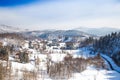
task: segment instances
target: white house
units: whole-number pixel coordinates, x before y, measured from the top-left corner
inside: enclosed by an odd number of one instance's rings
[[[66,43],[62,42],[60,43],[59,44],[60,49],[61,48],[65,48],[66,47]]]
[[[23,48],[29,48],[29,41],[25,40],[25,42],[23,44]]]

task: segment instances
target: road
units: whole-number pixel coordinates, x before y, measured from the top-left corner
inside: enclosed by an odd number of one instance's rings
[[[110,68],[110,69],[115,71],[119,73],[120,73],[120,71],[116,70],[114,66],[113,68],[113,64],[105,57],[101,55],[102,58],[106,61],[107,61]]]

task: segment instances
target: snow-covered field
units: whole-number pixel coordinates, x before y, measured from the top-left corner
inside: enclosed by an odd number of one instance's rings
[[[120,80],[120,73],[116,72],[117,71],[107,70],[101,69],[99,70],[92,66],[89,66],[87,69],[80,73],[74,73],[70,79],[67,80]],[[23,70],[21,69],[31,70],[35,70],[36,69],[32,64],[28,63],[29,64],[24,64],[13,62],[12,65],[14,68],[14,69],[18,69]],[[49,77],[47,74],[42,74],[43,77],[41,77],[41,74],[38,74],[40,77],[39,76],[37,80],[53,80],[50,78]],[[45,65],[40,67],[43,67],[40,69],[44,69],[42,68],[46,66]],[[21,73],[18,74],[21,75]]]
[[[18,74],[17,77],[19,77],[15,80],[19,80],[22,79],[23,73],[22,75],[22,71],[26,70],[29,71],[35,71],[37,76],[36,80],[52,80],[47,73],[47,66],[46,68],[47,57],[48,55],[45,54],[40,54],[42,53],[35,51],[37,50],[31,49],[33,50],[29,50],[33,52],[33,55],[30,56],[33,61],[30,61],[30,63],[23,63],[13,62],[13,61],[11,62],[13,73],[14,74],[16,74],[16,70],[18,70]],[[95,67],[90,65],[90,66],[87,67],[87,69],[79,73],[77,72],[72,74],[72,76],[67,80],[120,80],[120,73],[116,72],[118,71],[108,70],[95,68]],[[84,49],[82,49],[80,50],[72,51],[72,54],[74,58],[77,57],[82,57],[86,58],[90,57],[94,57],[94,55],[90,55],[88,50]],[[54,62],[63,61],[63,60],[66,55],[67,54],[60,53],[62,54],[57,53],[54,53],[49,55],[51,58],[51,60]],[[111,64],[113,64],[114,67],[120,70],[120,68],[112,62],[112,60],[106,56],[102,55],[105,57],[109,60],[110,60]],[[39,63],[40,64],[36,66],[35,63],[34,58],[36,58],[36,57],[40,59]],[[11,56],[10,59],[12,60]],[[57,78],[56,80],[58,80]],[[60,78],[59,80],[61,80]]]
[[[119,77],[120,74],[115,71],[110,71],[102,69],[104,70],[100,69],[102,70],[98,70],[93,67],[88,67],[86,70],[80,73],[74,73],[72,78],[68,79],[71,80],[120,80],[120,75]]]

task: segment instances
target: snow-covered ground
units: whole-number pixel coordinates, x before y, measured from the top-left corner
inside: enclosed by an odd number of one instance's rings
[[[93,67],[88,67],[86,70],[80,73],[74,73],[72,78],[68,79],[71,80],[120,80],[120,74],[115,71],[99,70],[98,70]]]
[[[16,70],[18,70],[18,77],[19,77],[23,76],[21,72],[21,71],[25,70],[30,71],[36,71],[38,76],[37,79],[38,80],[52,80],[47,73],[46,60],[48,55],[46,54],[42,54],[33,49],[28,50],[33,52],[33,53],[30,57],[32,58],[29,58],[33,60],[29,63],[25,63],[11,62],[14,75],[15,73],[16,75]],[[71,77],[67,80],[120,80],[120,73],[117,72],[112,70],[98,69],[93,66],[88,66],[86,70],[85,70],[80,73],[74,73],[73,72],[72,77]],[[82,57],[86,58],[90,57],[94,57],[96,55],[88,54],[90,53],[89,50],[88,50],[84,48],[83,49],[70,51],[74,58],[77,57]],[[52,53],[51,55],[50,53],[51,60],[54,62],[62,61],[66,55],[67,54],[59,53],[61,54],[57,53]],[[104,55],[101,56],[105,56],[103,57],[107,58],[108,62],[109,60],[115,70],[120,70],[120,67],[119,67],[116,65],[115,64],[110,58]],[[35,59],[33,58],[39,58],[40,60],[39,64],[40,65],[36,66],[34,61]],[[14,59],[10,57],[11,61],[12,60]],[[38,69],[39,66],[39,71]]]
[[[81,57],[87,59],[85,58],[93,57],[96,55],[94,54],[90,54],[90,50],[89,50],[86,48],[81,48],[75,51],[74,52],[73,57]]]
[[[54,54],[50,54],[52,62],[53,61],[54,62],[58,62],[63,61],[63,60],[66,55],[67,54],[62,54],[56,53]]]
[[[70,80],[120,80],[120,73],[119,73],[115,71],[109,70],[110,71],[102,69],[99,70],[92,66],[89,66],[87,69],[80,73],[74,73],[71,78],[67,79]],[[30,70],[35,70],[35,67],[31,64],[27,63],[29,64],[25,64],[13,62],[12,65],[13,67],[14,65],[14,70],[16,68],[17,69],[21,69],[19,68],[23,69]],[[38,77],[38,80],[52,80],[48,75],[44,73],[42,77]],[[46,67],[44,66],[46,65],[42,66],[40,67]],[[40,74],[39,74],[40,76],[42,75]],[[20,72],[19,73],[21,76]]]
[[[113,69],[120,73],[120,67],[116,65],[114,61],[109,57],[103,54],[101,54],[102,57],[108,60],[111,65]]]

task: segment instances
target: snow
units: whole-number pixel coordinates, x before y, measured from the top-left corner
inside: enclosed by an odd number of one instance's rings
[[[52,62],[53,61],[54,62],[58,62],[63,61],[63,60],[66,55],[67,54],[63,54],[55,53],[54,54],[50,54]]]
[[[117,71],[111,70],[99,69],[99,70],[94,67],[90,66],[85,70],[83,72],[79,73],[74,73],[73,76],[68,80],[120,80],[120,72],[119,74],[120,70],[120,67],[119,67],[114,63],[112,59],[105,55],[100,55],[102,56],[108,60],[112,65],[112,67]],[[90,57],[94,57],[95,55],[90,54],[90,51],[86,48],[83,48],[79,49],[79,52],[76,52],[74,55],[74,57],[82,57],[86,58]],[[108,64],[106,61],[106,66]]]
[[[111,64],[114,70],[115,70],[120,73],[120,67],[116,65],[114,61],[109,57],[103,54],[101,54],[101,56],[108,60]]]
[[[71,42],[72,40],[72,38],[67,38],[69,39],[64,42]]]
[[[0,25],[0,33],[1,33],[14,32],[22,32],[26,30],[22,29],[15,27],[7,25],[1,24]]]
[[[39,54],[37,55],[41,61],[45,61],[47,57],[47,55],[43,54]]]
[[[30,63],[27,63],[23,64],[25,63],[12,62],[12,68],[16,70],[21,70],[34,71],[35,70],[35,66],[34,65]]]
[[[8,44],[8,43],[4,41],[3,44],[3,46],[7,46]]]
[[[47,58],[47,54],[42,54],[33,49],[31,49],[27,50],[33,53],[31,54],[30,59],[33,59],[33,61],[29,62],[31,63],[23,63],[13,62],[14,59],[11,57],[9,57],[9,60],[11,60],[12,70],[13,70],[13,74],[16,74],[16,70],[18,70],[18,76],[21,77],[22,77],[22,71],[26,70],[29,71],[37,71],[39,66],[39,70],[38,73],[39,77],[37,77],[38,79],[36,80],[52,80],[46,72],[47,72],[46,69],[47,69],[46,64]],[[117,66],[112,60],[112,59],[105,55],[100,55],[102,56],[108,60],[109,62],[110,60],[110,62],[115,70],[117,70],[115,71],[111,70],[100,69],[96,68],[93,66],[88,66],[87,69],[79,73],[74,73],[71,75],[73,76],[68,79],[69,80],[120,80],[120,73],[116,72],[117,71],[119,71],[120,71],[120,67]],[[74,59],[76,57],[82,57],[86,58],[90,57],[94,57],[95,55],[90,54],[90,51],[89,50],[85,48],[82,48],[78,50],[66,50],[67,53],[69,53],[70,52],[72,56],[73,54]],[[50,56],[50,57],[53,62],[56,62],[63,61],[64,57],[68,54],[65,53],[52,53],[48,55]],[[39,58],[40,60],[39,64],[38,67],[37,67],[36,67],[34,59],[35,61],[36,59],[34,58]]]
[[[79,57],[85,58],[86,59],[90,57],[94,57],[95,55],[94,54],[90,54],[90,50],[89,50],[86,48],[81,48],[78,50],[76,50],[76,53],[74,50],[74,55],[73,56],[74,58]]]
[[[9,61],[14,61],[15,59],[11,56],[9,56]]]
[[[100,69],[102,70],[98,70],[93,67],[88,67],[86,70],[80,73],[75,73],[72,75],[74,76],[67,80],[120,80],[120,75],[119,77],[120,74],[114,71],[110,71],[104,70]]]

